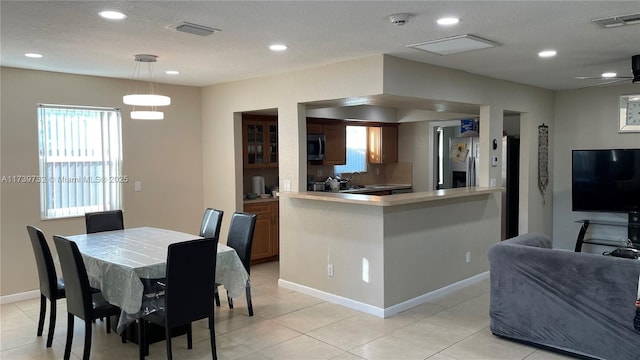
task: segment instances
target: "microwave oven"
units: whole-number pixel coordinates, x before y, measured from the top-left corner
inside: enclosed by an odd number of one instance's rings
[[[325,154],[326,136],[322,135],[309,134],[307,137],[307,161],[316,161],[320,160],[320,161],[325,159]]]

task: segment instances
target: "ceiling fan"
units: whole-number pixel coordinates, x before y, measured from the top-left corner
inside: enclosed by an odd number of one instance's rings
[[[584,80],[608,80],[608,82],[602,83],[594,86],[604,85],[622,82],[631,79],[633,83],[640,82],[640,55],[634,55],[631,59],[632,70],[633,76],[619,76],[615,73],[604,73],[600,76],[578,76],[574,78]]]

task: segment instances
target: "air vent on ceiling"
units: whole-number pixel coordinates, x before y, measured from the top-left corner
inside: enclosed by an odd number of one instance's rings
[[[425,51],[441,55],[450,55],[475,50],[494,47],[499,45],[498,43],[469,34],[465,34],[446,38],[429,41],[416,44],[408,45],[406,47]]]
[[[616,27],[626,25],[640,24],[640,12],[635,14],[631,14],[614,16],[595,19],[591,20],[601,26],[601,27],[606,28]]]
[[[175,29],[178,31],[201,36],[208,36],[216,32],[220,31],[220,30],[201,25],[191,23],[187,22],[182,22],[175,26]]]

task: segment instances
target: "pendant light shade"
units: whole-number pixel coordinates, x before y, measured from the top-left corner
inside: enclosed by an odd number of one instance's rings
[[[134,57],[136,63],[132,79],[132,85],[128,94],[123,97],[123,103],[129,105],[133,106],[131,113],[131,119],[148,120],[160,120],[164,119],[164,113],[156,110],[156,106],[165,106],[170,105],[171,101],[170,97],[162,95],[156,94],[158,86],[154,84],[153,63],[157,62],[157,55],[139,54]],[[144,86],[147,91],[139,91],[143,82],[141,79],[140,72],[145,63],[147,65],[148,77],[148,85]],[[148,109],[140,110],[136,110],[136,106],[141,107],[145,107]]]
[[[130,111],[131,119],[140,120],[163,120],[164,118],[164,113],[159,111]]]
[[[123,102],[128,105],[149,106],[165,106],[170,105],[171,101],[170,97],[162,95],[148,94],[132,94],[123,96]]]

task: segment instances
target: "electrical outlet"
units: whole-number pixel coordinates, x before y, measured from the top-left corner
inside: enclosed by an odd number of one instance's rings
[[[334,268],[333,264],[328,264],[327,272],[328,276],[329,277],[333,277],[334,275]]]
[[[323,175],[323,169],[317,169],[316,172],[316,176],[318,177],[322,177]]]
[[[466,255],[466,263],[470,263],[471,261],[471,252],[467,252]]]
[[[490,179],[490,187],[496,187],[497,183],[496,179],[492,179],[494,178]]]
[[[283,191],[290,192],[291,190],[291,181],[289,180],[283,180]]]

